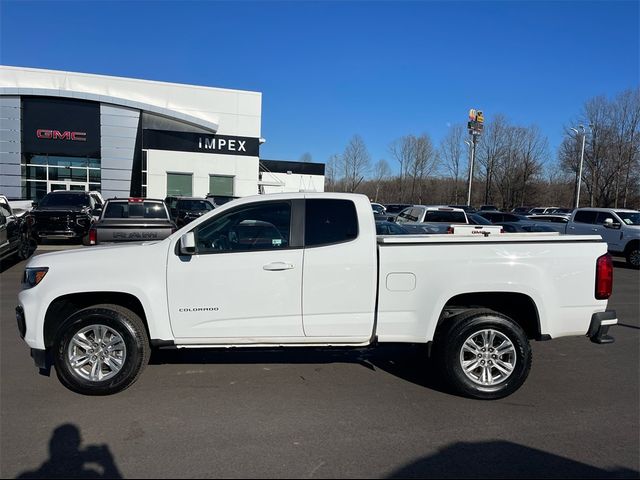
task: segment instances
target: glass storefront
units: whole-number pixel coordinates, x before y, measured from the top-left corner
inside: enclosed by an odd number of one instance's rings
[[[22,166],[22,198],[38,201],[49,192],[59,190],[82,190],[86,191],[101,190],[101,180],[100,159],[84,157],[69,157],[46,155],[24,155]]]

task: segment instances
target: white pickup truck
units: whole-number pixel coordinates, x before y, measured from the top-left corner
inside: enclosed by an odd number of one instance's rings
[[[606,330],[617,322],[616,313],[607,309],[607,298],[611,295],[613,269],[606,245],[599,236],[539,236],[535,234],[505,234],[496,236],[430,235],[376,236],[374,219],[368,198],[360,195],[299,193],[251,197],[235,200],[190,223],[161,242],[94,248],[38,255],[27,264],[17,312],[18,328],[43,374],[54,364],[60,381],[73,391],[93,395],[113,394],[126,388],[138,378],[148,360],[151,348],[310,346],[360,347],[384,342],[428,344],[427,350],[455,391],[474,398],[491,399],[507,396],[523,385],[532,364],[529,341],[584,334],[597,343],[612,342]]]

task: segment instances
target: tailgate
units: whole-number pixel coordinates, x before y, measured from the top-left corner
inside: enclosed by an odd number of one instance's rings
[[[98,243],[113,242],[140,241],[148,241],[161,240],[169,236],[174,230],[173,225],[165,221],[157,222],[150,221],[140,222],[138,219],[130,222],[121,221],[109,222],[105,221],[100,223],[95,226],[96,234]]]

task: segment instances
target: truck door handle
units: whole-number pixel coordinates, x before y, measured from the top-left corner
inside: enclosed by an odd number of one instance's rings
[[[596,228],[593,228],[592,231],[597,232],[600,230]]]
[[[292,263],[284,262],[273,262],[263,266],[263,269],[267,271],[278,271],[289,270],[294,268],[294,265]]]

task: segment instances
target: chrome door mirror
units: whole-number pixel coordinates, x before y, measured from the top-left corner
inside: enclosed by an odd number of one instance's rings
[[[180,253],[183,255],[192,255],[196,253],[195,236],[194,232],[192,231],[182,235],[180,238]]]

